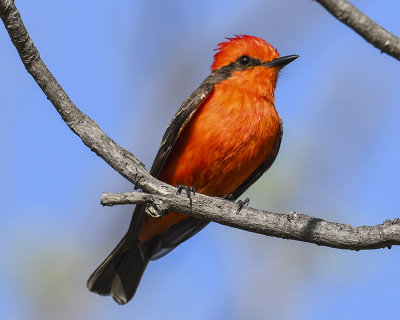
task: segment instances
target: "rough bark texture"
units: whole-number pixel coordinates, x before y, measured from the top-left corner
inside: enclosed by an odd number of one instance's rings
[[[397,218],[393,221],[388,220],[378,226],[369,226],[353,227],[349,225],[329,222],[323,220],[293,212],[286,214],[274,213],[245,207],[237,214],[238,205],[229,201],[197,194],[189,200],[186,195],[176,195],[176,188],[157,180],[148,173],[141,162],[132,154],[120,146],[106,135],[94,121],[76,107],[43,62],[22,21],[19,13],[12,0],[0,0],[0,16],[26,68],[73,132],[78,135],[87,146],[123,176],[145,192],[129,194],[103,195],[103,205],[110,205],[128,203],[147,203],[150,212],[157,216],[169,210],[188,214],[198,218],[205,219],[246,230],[271,236],[308,242],[336,248],[360,250],[388,247],[400,244],[400,222]],[[335,1],[338,3],[347,4],[347,1]],[[328,3],[333,1],[318,1],[322,3]]]
[[[168,197],[136,192],[137,193],[122,193],[116,194],[104,193],[101,200],[102,204],[108,206],[123,204],[137,204],[146,203],[153,208],[154,212],[161,214],[168,211],[178,211],[201,219],[210,220],[226,225],[248,231],[275,237],[303,241],[334,248],[357,250],[384,248],[400,244],[400,219],[387,220],[382,224],[374,226],[365,226],[353,227],[349,225],[331,222],[295,212],[286,213],[277,213],[245,207],[243,207],[237,215],[238,204],[219,198],[212,198],[197,194],[190,199],[185,195]]]
[[[328,10],[332,15],[355,31],[360,35],[368,42],[375,46],[377,48],[398,60],[400,60],[400,39],[379,25],[375,22],[352,5],[352,4],[345,0],[315,0],[318,2]]]

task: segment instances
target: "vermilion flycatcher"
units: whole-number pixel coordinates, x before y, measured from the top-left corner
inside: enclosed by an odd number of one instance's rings
[[[231,193],[233,199],[237,198],[269,168],[277,156],[282,136],[282,127],[281,120],[274,106],[274,91],[279,70],[284,66],[296,59],[297,55],[280,57],[276,49],[262,39],[252,36],[237,36],[219,44],[211,69],[211,74],[186,100],[175,115],[166,132],[150,172],[155,177],[173,186],[180,185],[193,186],[197,192],[212,196],[223,197]],[[102,295],[111,295],[118,304],[125,304],[133,297],[148,262],[160,258],[205,227],[209,221],[199,220],[180,213],[171,212],[160,218],[155,218],[145,214],[144,205],[137,205],[128,232],[111,254],[93,273],[87,283],[89,289]]]

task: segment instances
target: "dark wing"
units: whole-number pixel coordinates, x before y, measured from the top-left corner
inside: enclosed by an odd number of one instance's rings
[[[259,179],[264,172],[270,168],[276,158],[279,151],[280,146],[283,133],[283,128],[282,121],[280,118],[280,123],[279,132],[276,139],[273,151],[255,171],[232,193],[234,199],[236,199],[243,193],[255,182]]]
[[[211,94],[214,89],[215,84],[219,83],[231,76],[231,70],[224,67],[215,71],[203,81],[199,88],[194,91],[183,103],[171,121],[164,135],[159,149],[150,171],[150,174],[157,177],[177,140],[180,134],[202,102]]]
[[[169,124],[161,142],[160,147],[154,161],[150,171],[150,174],[157,178],[168,156],[185,126],[187,125],[200,104],[207,98],[214,89],[214,85],[207,83],[204,81],[199,88],[194,91],[183,103]]]
[[[180,244],[193,236],[204,228],[209,222],[209,221],[189,217],[173,226],[161,235],[154,248],[154,252],[150,260],[156,260],[166,255]]]

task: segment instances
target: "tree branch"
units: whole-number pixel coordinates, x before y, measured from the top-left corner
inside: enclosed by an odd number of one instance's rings
[[[400,38],[389,32],[359,10],[346,0],[315,0],[318,2],[329,11],[332,15],[362,36],[365,40],[373,45],[377,48],[398,60],[400,60]]]
[[[106,135],[94,121],[76,107],[43,62],[21,19],[19,13],[12,0],[0,0],[0,16],[26,68],[73,132],[78,135],[87,146],[124,177],[143,190],[143,193],[108,195],[103,195],[103,204],[110,205],[121,203],[148,203],[147,212],[155,216],[159,216],[170,210],[183,213],[249,231],[276,237],[303,241],[336,248],[360,250],[388,247],[400,244],[400,222],[397,218],[393,221],[388,220],[380,225],[368,227],[364,226],[355,228],[348,225],[328,222],[323,220],[293,212],[286,214],[274,213],[245,207],[237,214],[237,204],[229,201],[197,194],[189,201],[186,195],[177,195],[175,188],[160,181],[151,176],[145,169],[142,163],[132,154],[120,146]]]
[[[185,213],[200,219],[211,220],[215,222],[244,230],[269,236],[313,243],[322,246],[343,249],[359,250],[383,248],[400,244],[400,219],[387,220],[382,224],[374,226],[366,226],[354,227],[344,224],[330,222],[295,212],[285,213],[277,213],[245,207],[243,207],[237,215],[238,204],[219,198],[204,197],[196,195],[192,197],[191,201],[185,196],[181,197],[161,196],[144,193],[135,192],[114,194],[108,193],[103,193],[101,201],[103,205],[110,206],[121,204],[140,204],[147,203],[151,208],[151,212],[161,213],[171,211]]]

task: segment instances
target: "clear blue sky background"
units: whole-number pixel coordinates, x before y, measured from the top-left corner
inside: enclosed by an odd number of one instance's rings
[[[299,54],[300,58],[282,72],[276,93],[276,105],[284,121],[284,138],[276,164],[246,193],[254,207],[284,212],[294,210],[326,219],[355,225],[376,224],[398,216],[400,164],[400,63],[376,49],[331,16],[316,2],[307,0],[249,1],[44,1],[16,1],[22,16],[44,60],[77,105],[90,116],[113,138],[150,166],[166,126],[179,105],[209,73],[214,47],[226,37],[236,34],[257,35],[272,43],[283,54]],[[4,29],[0,27],[0,89],[2,153],[0,160],[1,213],[0,218],[0,319],[319,319],[386,319],[398,317],[398,302],[400,295],[399,248],[361,252],[342,251],[252,234],[214,224],[164,258],[149,265],[136,296],[127,306],[119,307],[109,298],[101,297],[86,291],[86,279],[123,236],[130,219],[132,207],[102,208],[99,203],[101,192],[131,191],[133,187],[88,149],[67,127],[24,68]],[[359,1],[355,4],[388,30],[400,36],[400,1]]]

